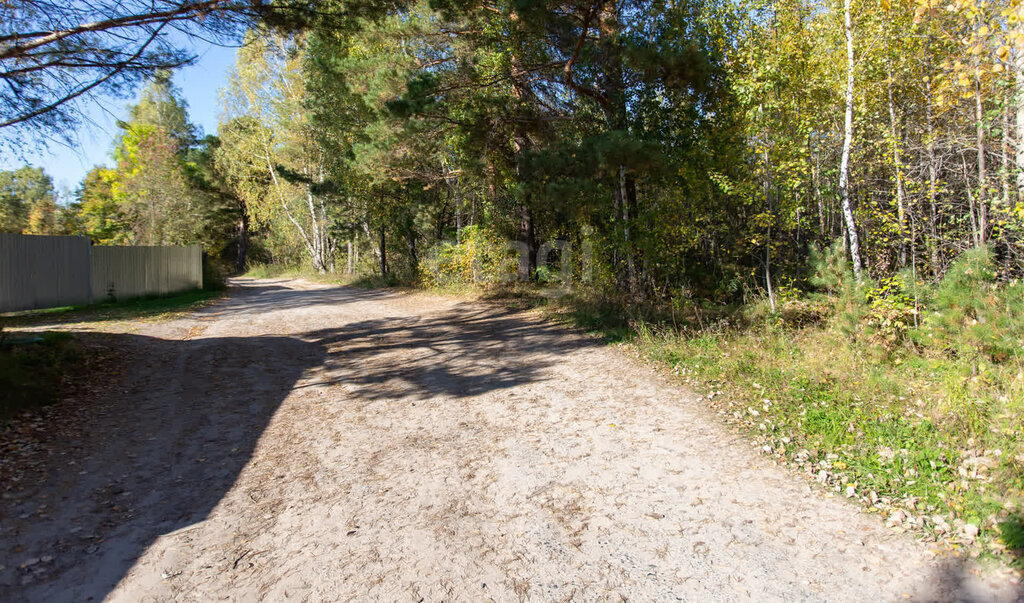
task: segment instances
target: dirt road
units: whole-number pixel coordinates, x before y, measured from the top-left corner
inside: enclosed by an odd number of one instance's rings
[[[827,498],[799,477],[775,466],[710,416],[694,396],[598,341],[545,323],[536,316],[443,298],[320,286],[305,282],[239,280],[228,300],[176,321],[127,326],[108,336],[126,351],[122,373],[78,425],[49,431],[65,434],[32,453],[35,473],[14,474],[0,501],[0,600],[350,600],[412,601],[827,600],[874,601],[959,597],[1013,598],[1012,586],[991,587],[840,500]]]

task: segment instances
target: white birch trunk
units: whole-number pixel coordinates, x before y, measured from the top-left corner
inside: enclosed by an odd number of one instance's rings
[[[846,41],[847,59],[847,79],[845,93],[845,105],[844,136],[840,169],[840,179],[839,183],[850,251],[851,260],[855,278],[859,281],[862,279],[862,267],[859,246],[859,241],[849,195],[849,163],[853,132],[854,59],[853,33],[851,23],[851,0],[844,0],[844,25]]]

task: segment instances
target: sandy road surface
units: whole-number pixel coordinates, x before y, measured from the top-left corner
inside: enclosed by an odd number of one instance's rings
[[[985,585],[841,501],[826,498],[795,475],[771,466],[746,443],[715,422],[693,396],[599,342],[546,324],[535,316],[441,298],[318,286],[300,281],[238,281],[230,299],[181,320],[140,326],[112,337],[127,350],[123,376],[88,421],[88,429],[47,453],[45,479],[26,476],[0,500],[0,600],[301,600],[462,601],[569,600],[590,601],[827,600],[874,601],[980,596],[1010,599],[1012,587],[983,592]]]

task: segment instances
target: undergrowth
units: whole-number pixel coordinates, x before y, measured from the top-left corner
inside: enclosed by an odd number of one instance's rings
[[[9,327],[25,326],[41,323],[59,322],[63,323],[129,319],[160,319],[172,314],[194,310],[222,297],[225,291],[219,289],[211,290],[202,289],[163,296],[142,297],[119,302],[107,302],[96,304],[60,307],[14,313],[7,315],[3,319]]]
[[[24,410],[46,405],[56,401],[62,387],[75,373],[80,363],[80,353],[69,334],[52,332],[39,334],[7,333],[0,331],[0,427],[10,417]]]
[[[250,267],[243,276],[247,278],[267,279],[276,278],[300,278],[316,282],[329,284],[348,285],[368,288],[390,286],[397,284],[395,278],[383,278],[379,275],[367,274],[351,275],[341,271],[322,273],[304,265],[299,266],[287,264],[257,264]]]
[[[746,307],[732,319],[701,327],[678,328],[641,321],[634,323],[635,344],[642,353],[707,395],[711,407],[754,434],[765,452],[798,467],[836,493],[859,500],[871,511],[882,513],[893,528],[914,531],[974,554],[996,555],[1021,568],[1024,539],[1021,518],[1024,489],[1024,293],[1019,282],[999,283],[987,249],[968,251],[951,268],[936,288],[914,280],[911,275],[876,283],[855,283],[834,249],[817,252],[814,280],[825,292],[782,302],[773,314],[764,300]]]

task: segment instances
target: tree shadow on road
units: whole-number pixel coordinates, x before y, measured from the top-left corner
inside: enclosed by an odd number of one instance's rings
[[[323,363],[323,349],[316,344],[288,337],[215,338],[190,341],[171,341],[142,336],[102,334],[103,338],[124,349],[125,380],[112,380],[103,399],[64,402],[48,409],[44,428],[34,437],[22,437],[13,427],[0,438],[5,457],[0,467],[4,490],[0,506],[0,600],[100,600],[110,592],[157,537],[203,520],[232,487],[272,416],[306,369]],[[75,337],[98,336],[84,333]]]
[[[1000,540],[1013,558],[1013,565],[1019,570],[1024,570],[1024,513],[1018,512],[1011,515],[999,523],[998,527],[1000,534]],[[1024,598],[1024,589],[1021,594],[1023,600]]]
[[[307,337],[323,346],[326,352],[325,365],[329,382],[351,384],[350,393],[365,399],[424,399],[436,396],[469,397],[547,379],[546,369],[556,363],[561,355],[586,347],[600,346],[601,342],[594,338],[569,335],[564,327],[547,324],[541,319],[500,307],[475,304],[460,304],[450,311],[437,315],[415,318],[406,317],[375,319],[353,323],[337,329],[328,329],[309,333]]]
[[[446,312],[416,317],[374,318],[288,337],[239,337],[170,341],[146,336],[79,333],[75,337],[101,337],[123,351],[123,377],[104,379],[103,396],[58,404],[43,415],[40,438],[8,433],[0,437],[0,485],[0,600],[59,601],[100,600],[109,594],[158,538],[205,520],[236,483],[282,401],[296,388],[327,383],[346,385],[336,395],[371,401],[470,397],[552,378],[549,369],[566,353],[603,344],[597,339],[573,335],[538,318],[493,306],[464,303]],[[208,317],[310,307],[327,306],[386,298],[387,293],[341,288],[297,290],[271,283],[254,283],[227,302],[204,311]],[[965,601],[985,600],[972,589],[968,568],[956,562],[941,566],[928,583]]]
[[[966,558],[955,556],[940,561],[934,568],[918,592],[910,596],[910,600],[920,602],[954,601],[960,603],[984,603],[1024,601],[1024,585],[1015,585],[1000,580],[995,583],[990,584],[976,574],[977,568]]]
[[[295,281],[291,279],[259,280],[242,279],[232,279],[229,285],[230,297],[223,302],[198,310],[199,319],[223,318],[241,314],[250,315],[259,315],[275,312],[324,306],[341,305],[364,301],[382,301],[395,296],[394,292],[339,286],[317,286],[313,288],[294,288]]]
[[[75,338],[98,338],[122,351],[121,377],[100,377],[103,394],[79,401],[68,400],[46,410],[38,436],[17,442],[18,434],[0,436],[0,450],[24,449],[1,460],[0,473],[5,488],[0,507],[0,600],[100,600],[109,594],[157,538],[204,520],[233,487],[282,401],[301,384],[326,381],[347,384],[343,395],[364,399],[420,399],[436,396],[471,396],[545,379],[545,370],[571,349],[601,344],[592,338],[568,336],[564,329],[502,308],[466,303],[445,314],[367,320],[289,337],[233,337],[173,341],[136,335],[79,332]],[[348,303],[383,298],[388,293],[342,288],[297,290],[259,282],[247,287],[232,299],[203,311],[199,317]]]

